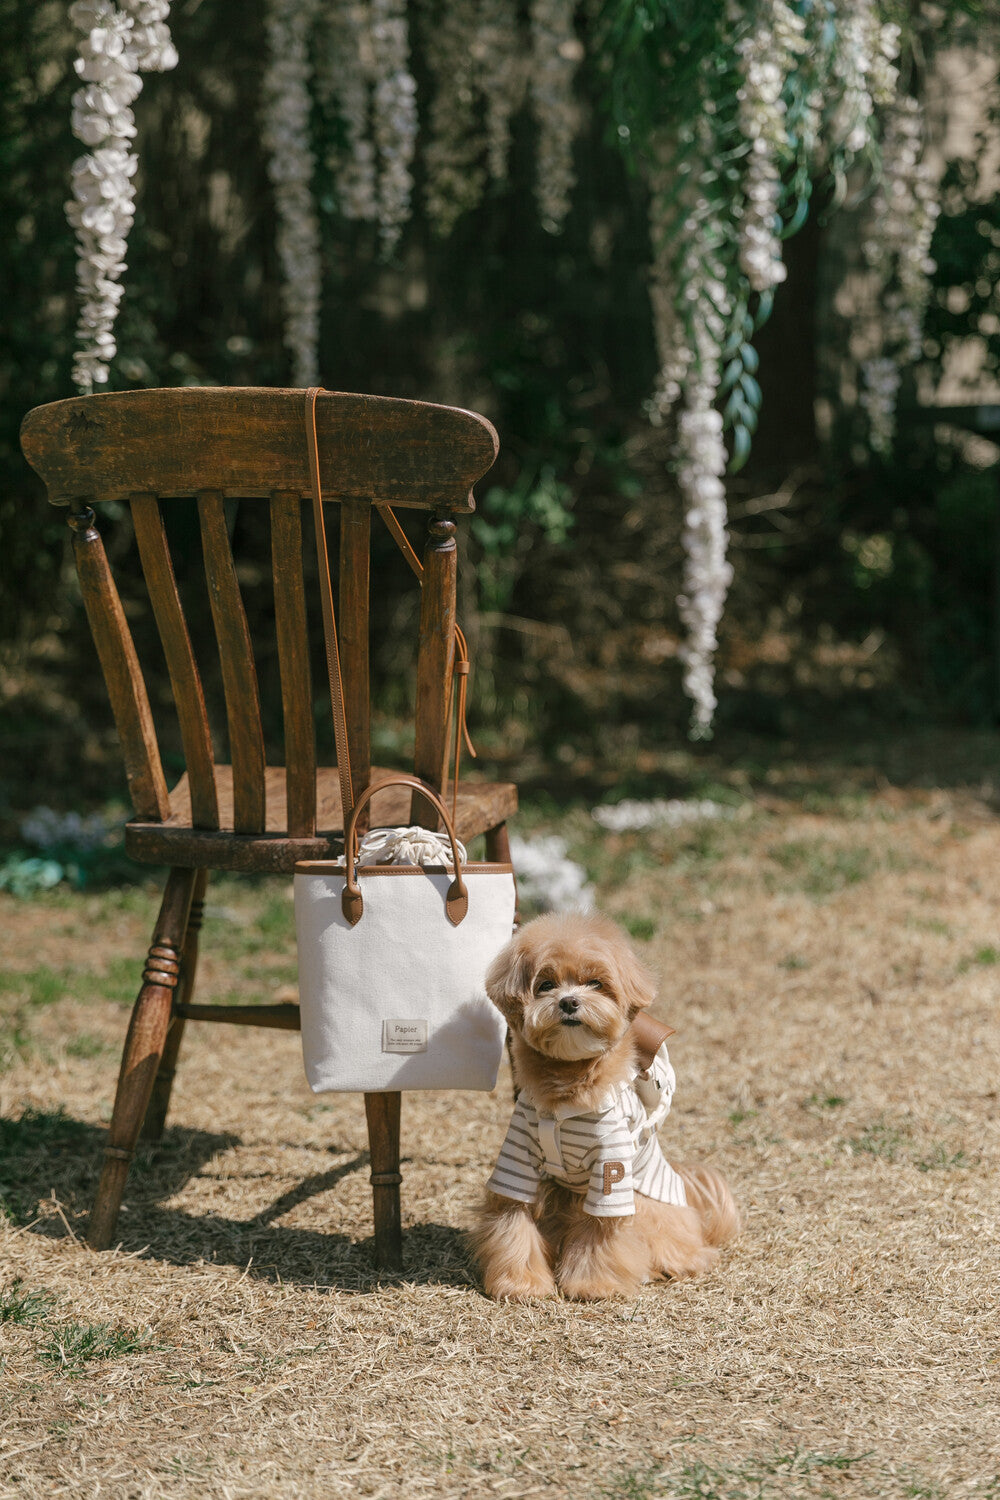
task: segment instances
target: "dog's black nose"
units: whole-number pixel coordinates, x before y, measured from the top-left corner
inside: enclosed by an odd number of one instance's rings
[[[561,1011],[567,1015],[573,1015],[580,1008],[580,1002],[578,998],[574,996],[562,998],[559,1003]]]

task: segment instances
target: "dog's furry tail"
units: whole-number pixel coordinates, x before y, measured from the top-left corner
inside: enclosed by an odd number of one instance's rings
[[[730,1190],[722,1175],[709,1166],[678,1166],[677,1170],[684,1183],[688,1205],[699,1214],[705,1239],[709,1245],[721,1246],[734,1239],[740,1230],[740,1217]]]

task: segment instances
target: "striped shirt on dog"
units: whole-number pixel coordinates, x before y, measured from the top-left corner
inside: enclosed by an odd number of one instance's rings
[[[635,1213],[634,1192],[677,1206],[687,1205],[683,1182],[663,1156],[654,1130],[649,1128],[647,1112],[633,1086],[625,1085],[612,1092],[593,1113],[577,1114],[568,1108],[541,1115],[525,1090],[518,1098],[505,1141],[487,1187],[497,1195],[525,1203],[534,1203],[542,1179],[555,1180],[586,1197],[583,1211],[598,1218],[626,1216]],[[673,1076],[663,1047],[662,1051],[672,1093]]]

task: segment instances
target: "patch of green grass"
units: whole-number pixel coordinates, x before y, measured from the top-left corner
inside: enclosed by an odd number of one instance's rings
[[[734,1126],[738,1126],[747,1120],[756,1118],[759,1112],[751,1109],[743,1110],[738,1109],[729,1113],[728,1118],[730,1124]]]
[[[610,1500],[656,1500],[664,1494],[660,1471],[655,1468],[641,1470],[629,1470],[619,1478],[612,1480],[610,1485],[599,1487],[599,1494]]]
[[[750,1460],[740,1465],[717,1467],[698,1461],[684,1466],[678,1475],[661,1480],[656,1494],[674,1500],[781,1500],[789,1494],[822,1496],[830,1494],[825,1485],[831,1472],[846,1472],[869,1455],[828,1454],[796,1451]]]
[[[950,1152],[944,1143],[938,1142],[933,1144],[928,1155],[923,1158],[915,1160],[915,1164],[920,1171],[949,1170],[959,1168],[967,1168],[973,1165],[972,1159],[961,1149],[955,1152]]]
[[[848,1144],[854,1155],[871,1155],[893,1163],[897,1161],[901,1149],[906,1139],[906,1135],[904,1131],[881,1118],[862,1128],[860,1135],[849,1140]]]
[[[766,853],[791,879],[795,886],[815,898],[822,898],[836,893],[871,877],[878,868],[878,861],[872,851],[864,846],[844,846],[831,844],[821,839],[787,841],[770,847]]]
[[[0,994],[12,994],[16,996],[20,1004],[35,1007],[46,1006],[64,998],[75,986],[76,981],[70,971],[57,971],[46,965],[41,965],[31,970],[0,972]]]
[[[114,1050],[104,1039],[91,1033],[83,1032],[71,1038],[66,1044],[66,1051],[69,1056],[81,1059],[91,1059],[105,1054]]]
[[[844,792],[833,789],[811,788],[802,793],[800,805],[804,813],[836,817],[846,820],[857,820],[861,818],[871,818],[873,814],[870,794],[854,791]]]
[[[61,1374],[75,1375],[81,1372],[87,1364],[121,1358],[127,1355],[147,1351],[151,1346],[151,1338],[148,1332],[113,1327],[105,1323],[90,1324],[69,1323],[53,1331],[48,1340],[37,1348],[36,1355],[39,1361]]]
[[[640,941],[650,941],[657,933],[657,924],[653,919],[645,916],[624,916],[619,919],[625,928],[632,937]]]
[[[940,919],[933,918],[929,919],[921,919],[908,915],[906,921],[907,927],[915,930],[927,932],[938,936],[951,937],[951,929],[948,923]]]
[[[828,1095],[822,1095],[814,1093],[804,1101],[803,1108],[832,1109],[837,1108],[847,1103],[846,1097],[832,1094]]]
[[[55,1300],[48,1292],[43,1289],[36,1291],[25,1290],[22,1278],[15,1278],[9,1287],[0,1291],[0,1324],[10,1324],[18,1326],[29,1326],[45,1319]]]
[[[958,969],[961,974],[975,966],[983,967],[996,965],[1000,960],[1000,949],[990,945],[981,947],[970,957],[965,957],[959,962]]]
[[[790,954],[780,960],[778,966],[789,971],[794,971],[803,970],[809,968],[809,961],[803,957],[797,954]]]
[[[17,1013],[12,1017],[7,1018],[3,1024],[3,1031],[0,1035],[0,1074],[33,1055],[35,1048],[29,1029],[24,1025],[21,1015]]]

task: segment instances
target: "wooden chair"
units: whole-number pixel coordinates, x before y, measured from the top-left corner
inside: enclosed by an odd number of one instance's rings
[[[171,867],[127,1036],[104,1163],[87,1237],[96,1250],[111,1245],[130,1162],[140,1134],[153,1143],[162,1135],[183,1029],[192,1020],[299,1029],[298,1005],[211,1006],[192,1002],[200,927],[208,871],[290,872],[299,859],[335,857],[342,849],[341,801],[336,768],[317,767],[302,549],[314,553],[314,537],[302,529],[301,501],[310,494],[302,392],[296,390],[187,388],[93,395],[61,401],[31,410],[22,426],[22,447],[56,505],[66,506],[86,611],[111,701],[135,815],[126,825],[125,848],[135,860]],[[474,509],[471,488],[497,456],[497,435],[487,420],[466,411],[403,400],[324,392],[316,409],[324,497],[340,504],[339,626],[354,798],[383,768],[370,765],[369,606],[372,508],[383,504],[428,512],[416,674],[414,773],[441,791],[445,782],[455,645],[456,517]],[[147,590],[170,676],[186,770],[172,790],[167,785],[147,691],[129,625],[95,521],[93,503],[128,502]],[[269,506],[275,629],[280,676],[285,765],[266,765],[257,669],[227,524],[226,497]],[[220,662],[231,763],[217,763],[199,669],[163,521],[172,501],[196,496],[206,580]],[[377,1261],[389,1269],[401,1265],[399,1141],[400,1094],[365,1095],[370,1143]],[[505,821],[517,809],[514,785],[477,783],[458,789],[457,833],[465,842],[485,833],[489,859],[509,860]],[[374,798],[373,823],[437,822],[437,815],[420,796],[395,787]]]

